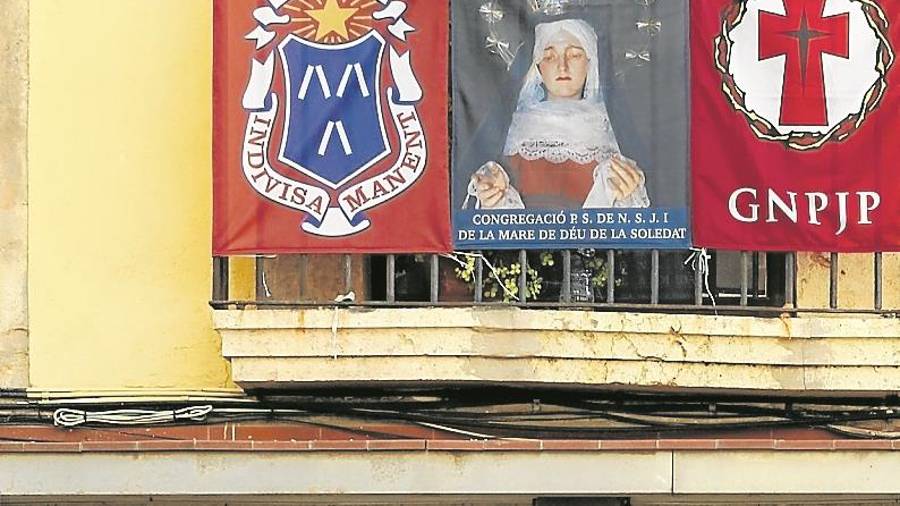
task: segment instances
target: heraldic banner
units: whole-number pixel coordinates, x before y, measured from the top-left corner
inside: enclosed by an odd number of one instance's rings
[[[695,241],[699,246],[740,250],[790,250],[832,252],[900,251],[900,145],[894,133],[900,131],[900,90],[895,60],[900,34],[900,3],[895,0],[704,0],[691,2],[692,92],[692,187]]]
[[[454,125],[452,181],[453,193],[454,243],[458,249],[569,248],[687,249],[691,241],[688,210],[688,1],[580,0],[497,0],[489,2],[452,1]]]
[[[366,252],[441,252],[450,250],[447,103],[449,16],[447,3],[433,0],[216,0],[214,8],[214,255],[252,254]]]

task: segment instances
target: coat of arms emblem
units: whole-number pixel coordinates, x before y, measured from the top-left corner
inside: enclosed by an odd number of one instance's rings
[[[753,132],[761,139],[780,142],[789,148],[802,151],[816,149],[832,141],[843,141],[853,134],[878,106],[887,88],[887,76],[895,57],[888,35],[889,20],[876,0],[740,0],[732,5],[724,15],[721,35],[715,41],[716,66],[723,77],[723,90],[735,109],[745,115]]]
[[[424,131],[417,108],[424,95],[414,72],[407,39],[416,29],[405,21],[406,2],[399,0],[272,0],[252,13],[258,26],[245,38],[256,46],[242,106],[248,114],[242,149],[242,168],[247,181],[260,196],[306,215],[301,228],[308,233],[328,237],[342,237],[357,233],[371,226],[365,212],[396,197],[412,186],[424,172],[428,153]]]

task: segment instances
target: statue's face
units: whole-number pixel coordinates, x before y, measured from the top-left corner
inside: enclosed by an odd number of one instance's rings
[[[563,31],[548,44],[538,65],[544,85],[547,90],[549,100],[566,99],[581,99],[588,74],[589,60],[585,50],[575,36],[567,32]]]

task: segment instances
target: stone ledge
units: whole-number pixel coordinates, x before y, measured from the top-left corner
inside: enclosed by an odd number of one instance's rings
[[[468,307],[464,308],[354,308],[339,309],[322,308],[287,310],[214,310],[214,326],[221,330],[331,329],[337,317],[337,326],[341,329],[414,329],[431,328],[442,329],[473,328],[489,330],[529,330],[626,332],[634,334],[662,334],[672,332],[689,335],[806,338],[877,336],[900,336],[900,320],[875,316],[861,317],[823,317],[771,318],[652,313],[534,310],[516,308]]]
[[[524,310],[515,308],[444,308],[390,309],[325,309],[214,311],[215,325],[223,337],[223,355],[232,362],[234,380],[244,388],[290,388],[375,385],[515,385],[593,387],[620,389],[691,389],[714,391],[830,395],[839,394],[880,396],[900,389],[900,320],[872,317],[848,318],[769,318],[598,312]]]

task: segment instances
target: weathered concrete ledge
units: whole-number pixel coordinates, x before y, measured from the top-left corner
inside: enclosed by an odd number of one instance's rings
[[[469,384],[550,385],[628,389],[689,389],[819,395],[878,395],[900,391],[900,320],[881,318],[767,318],[505,309],[331,309],[215,311],[215,324],[223,338],[223,355],[232,361],[234,380],[244,388],[308,387],[392,384]]]
[[[196,496],[197,503],[242,503],[246,495],[249,503],[346,504],[435,504],[439,495],[443,504],[531,504],[532,496],[549,496],[658,495],[658,500],[640,500],[637,504],[740,504],[829,504],[890,504],[900,492],[896,471],[900,463],[900,453],[859,451],[838,452],[804,451],[611,451],[551,452],[517,451],[498,452],[406,451],[374,452],[327,451],[283,452],[217,451],[146,452],[140,455],[118,452],[65,453],[8,453],[0,461],[0,489],[11,502],[32,503],[76,496],[83,501],[123,503],[122,498],[135,497],[138,504],[146,504],[146,496],[174,497]],[[699,498],[698,494],[722,494],[717,498]],[[509,476],[497,480],[498,468]],[[774,494],[800,494],[792,498]]]

